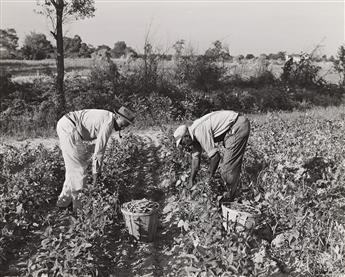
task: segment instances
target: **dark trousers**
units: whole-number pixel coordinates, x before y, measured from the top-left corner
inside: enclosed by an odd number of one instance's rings
[[[224,146],[223,161],[221,167],[221,174],[222,178],[226,184],[229,194],[230,199],[233,199],[235,197],[239,181],[240,174],[243,157],[248,139],[250,131],[250,124],[248,119],[243,116],[239,116],[235,123],[225,136],[224,141]]]

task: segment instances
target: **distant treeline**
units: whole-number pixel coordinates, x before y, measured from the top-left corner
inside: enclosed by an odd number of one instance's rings
[[[112,58],[141,58],[149,53],[155,55],[164,60],[172,60],[176,55],[189,57],[191,55],[197,56],[192,49],[187,49],[186,44],[184,40],[178,40],[173,44],[169,53],[162,53],[159,51],[153,51],[153,46],[149,43],[145,43],[145,47],[140,52],[127,45],[125,41],[117,41],[112,48],[107,45],[100,45],[96,47],[90,44],[83,42],[80,36],[76,35],[73,38],[69,37],[64,37],[64,56],[67,58],[90,58],[92,54],[102,49],[105,49],[110,52]],[[33,32],[25,36],[22,48],[18,44],[18,36],[15,29],[0,29],[0,59],[15,59],[40,60],[50,58],[55,58],[56,48],[47,38],[45,34]],[[228,47],[223,46],[221,41],[216,41],[200,56],[214,56],[214,51],[222,51],[222,60],[227,61],[247,59],[248,60],[261,57],[273,60],[286,60],[286,51],[280,51],[277,53],[263,54],[256,56],[250,53],[243,55],[231,56]],[[330,61],[334,62],[335,58],[333,56],[327,57],[327,55],[316,55],[311,58],[316,61]]]

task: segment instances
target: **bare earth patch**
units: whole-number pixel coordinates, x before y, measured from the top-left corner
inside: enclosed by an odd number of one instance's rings
[[[52,137],[50,138],[31,138],[22,140],[18,140],[14,138],[0,138],[0,153],[2,153],[7,146],[19,148],[17,147],[23,147],[27,145],[29,147],[34,148],[41,145],[49,149],[53,149],[54,147],[59,145],[58,137]],[[155,130],[141,130],[139,131],[133,131],[134,134],[139,136],[146,140],[148,143],[152,143],[156,146],[160,145],[159,141],[162,136],[162,132]],[[113,132],[111,139],[116,139],[122,141],[117,132]],[[126,134],[126,132],[121,132],[122,136]]]

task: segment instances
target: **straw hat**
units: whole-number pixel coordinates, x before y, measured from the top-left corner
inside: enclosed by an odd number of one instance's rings
[[[122,105],[118,111],[114,111],[114,113],[118,114],[120,116],[125,119],[128,123],[133,124],[133,123],[135,116],[133,112],[127,108],[123,106]]]

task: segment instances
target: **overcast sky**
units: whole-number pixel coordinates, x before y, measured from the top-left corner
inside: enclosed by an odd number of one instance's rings
[[[220,40],[228,46],[232,55],[247,54],[275,53],[279,51],[286,51],[290,53],[310,52],[317,45],[321,43],[323,47],[323,53],[329,55],[335,55],[339,47],[345,40],[344,0],[304,1],[297,0],[291,1],[276,0],[272,1],[190,1],[177,0],[145,1],[116,1],[112,0],[102,1],[95,0],[96,11],[94,18],[77,21],[64,26],[65,35],[71,37],[78,34],[84,42],[97,46],[103,44],[113,47],[116,41],[122,40],[141,53],[146,33],[150,30],[150,40],[161,49],[165,51],[178,39],[183,39],[190,43],[199,52],[203,52],[216,40]],[[48,21],[43,17],[35,13],[36,0],[1,0],[1,9],[0,28],[15,28],[22,44],[25,35],[32,31],[46,33],[50,38]]]

